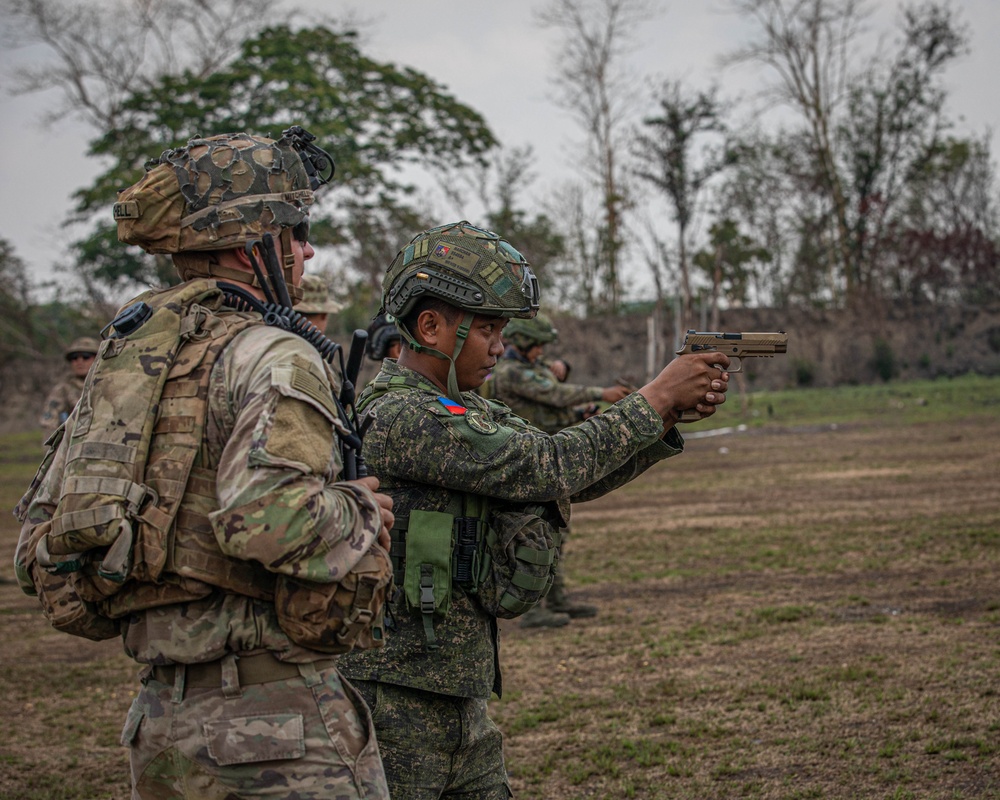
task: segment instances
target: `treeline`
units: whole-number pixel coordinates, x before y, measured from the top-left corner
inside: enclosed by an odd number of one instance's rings
[[[480,113],[428,75],[369,57],[355,28],[343,22],[306,23],[291,4],[282,24],[258,28],[276,4],[262,0],[221,0],[207,9],[199,0],[67,4],[56,0],[2,0],[11,36],[48,47],[49,60],[11,77],[21,91],[60,89],[64,101],[51,115],[83,115],[95,131],[88,153],[106,167],[91,185],[76,189],[72,222],[89,222],[89,234],[74,244],[65,267],[75,286],[42,305],[25,264],[2,242],[3,359],[49,354],[74,333],[91,334],[117,303],[137,288],[175,280],[168,260],[119,245],[109,211],[117,189],[140,178],[145,159],[200,133],[239,129],[275,135],[292,122],[302,122],[332,151],[337,164],[335,185],[314,210],[311,231],[335,294],[349,303],[338,325],[345,331],[365,323],[375,309],[383,269],[405,236],[440,221],[424,182],[402,178],[400,163],[433,173],[454,208],[478,208],[475,222],[499,230],[526,253],[540,276],[549,305],[581,315],[627,312],[639,300],[694,321],[696,309],[746,306],[840,308],[865,301],[986,305],[1000,298],[996,172],[987,135],[961,134],[949,117],[943,75],[969,49],[968,29],[947,1],[902,6],[896,30],[864,54],[864,25],[872,4],[855,0],[728,0],[752,35],[741,51],[718,54],[731,65],[760,69],[774,107],[786,109],[781,126],[760,126],[718,88],[668,78],[645,98],[624,89],[641,84],[630,70],[627,45],[658,8],[648,0],[547,0],[536,17],[559,38],[549,82],[583,133],[578,173],[546,196],[530,192],[535,159],[529,145],[502,146]]]

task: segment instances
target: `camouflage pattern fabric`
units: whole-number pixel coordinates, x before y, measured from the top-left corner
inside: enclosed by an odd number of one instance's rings
[[[67,376],[53,387],[46,399],[39,422],[47,437],[66,420],[78,401],[83,390],[86,377]]]
[[[471,392],[463,393],[464,413],[454,413],[436,392],[419,386],[422,377],[392,360],[385,360],[379,378],[406,380],[414,384],[405,390],[385,393],[364,410],[372,419],[365,439],[364,456],[371,472],[380,476],[382,489],[393,498],[397,520],[407,516],[411,510],[446,511],[455,492],[465,492],[512,503],[558,502],[568,522],[569,502],[596,498],[635,478],[653,464],[682,451],[683,440],[672,427],[664,438],[663,422],[640,394],[632,395],[602,414],[553,436],[542,433],[498,403],[491,403]],[[453,586],[451,607],[446,617],[435,617],[434,629],[440,649],[428,650],[419,610],[406,608],[405,597],[398,597],[392,607],[396,625],[382,650],[350,653],[341,658],[342,672],[353,680],[373,680],[451,696],[485,699],[502,689],[498,668],[496,620],[458,586]],[[373,388],[370,383],[358,401],[361,408]]]
[[[342,309],[343,304],[331,298],[328,284],[324,278],[318,275],[305,275],[302,279],[301,286],[303,297],[300,303],[296,304],[295,310],[304,314],[323,314],[336,313]]]
[[[393,800],[435,800],[441,797],[475,798],[479,800],[505,800],[512,796],[502,756],[502,734],[488,714],[486,700],[444,696],[385,683],[359,681],[354,684],[372,710],[372,715],[379,733],[379,747]]]
[[[357,798],[389,798],[369,713],[358,693],[332,669],[318,671],[304,666],[302,677],[228,689],[187,688],[178,702],[176,688],[147,676],[130,709],[122,735],[122,744],[130,746],[135,799],[154,800],[257,798],[295,798],[299,800],[353,800]]]
[[[560,382],[544,364],[531,363],[510,346],[497,363],[489,379],[492,384],[490,396],[506,404],[514,412],[545,432],[552,434],[581,421],[582,417],[575,406],[601,400],[603,388]]]
[[[142,247],[147,253],[172,253],[228,249],[293,226],[305,219],[314,198],[303,162],[285,138],[276,141],[239,132],[189,140],[186,146],[164,151],[159,158],[146,163],[147,171],[139,182],[121,191],[113,208],[120,241]]]
[[[227,556],[261,564],[274,575],[317,581],[336,581],[343,572],[348,551],[357,559],[371,548],[382,526],[377,502],[367,488],[335,481],[340,472],[339,445],[333,425],[317,425],[321,416],[310,397],[287,388],[287,371],[297,363],[308,363],[315,374],[328,375],[316,349],[293,334],[258,324],[239,334],[215,362],[209,379],[207,421],[199,460],[215,470],[218,509],[210,515],[212,531]],[[133,612],[120,620],[124,649],[137,662],[156,665],[210,662],[231,654],[270,651],[278,660],[305,664],[329,657],[293,642],[279,624],[274,602],[216,588],[200,599]],[[302,781],[308,768],[341,786],[300,797],[388,797],[377,787],[365,795],[359,791],[362,775],[360,736],[349,735],[335,676],[324,680],[329,691],[295,684],[298,692],[317,705],[333,738],[333,746],[322,745],[314,759],[306,736],[307,756],[287,763],[299,765],[288,775]],[[59,496],[68,439],[63,439],[27,508],[14,565],[22,590],[34,594],[33,565],[26,551],[25,533],[51,519]],[[151,763],[155,772],[173,769],[182,783],[189,768],[194,776],[203,775],[201,762],[177,755],[163,757],[174,766],[155,760],[166,750],[158,738],[145,739],[131,735],[133,764]],[[284,788],[284,766],[240,765],[239,760],[219,765],[218,774],[268,772],[271,796],[290,797]],[[196,704],[187,716],[188,697],[170,710],[185,715],[187,727],[172,725],[178,743],[209,732],[194,723],[204,710]],[[343,762],[361,770],[352,776],[330,767],[335,751]],[[150,694],[152,684],[139,696],[152,706],[162,707],[159,689]],[[208,789],[197,797],[256,796]],[[176,795],[137,792],[134,797],[180,797]],[[248,702],[263,695],[255,690],[243,693]],[[259,713],[251,702],[247,717]],[[334,392],[328,378],[323,379],[327,391]],[[207,738],[197,747],[208,748]]]

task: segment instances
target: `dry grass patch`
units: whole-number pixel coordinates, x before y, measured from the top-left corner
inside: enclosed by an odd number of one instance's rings
[[[575,509],[566,567],[573,595],[600,606],[599,616],[555,631],[523,631],[513,622],[502,623],[505,696],[491,704],[505,736],[511,782],[520,800],[731,798],[1000,799],[1000,416],[977,409],[963,419],[950,406],[931,421],[883,414],[878,427],[861,424],[764,429],[689,441],[687,453],[652,470],[621,491]],[[90,643],[52,632],[34,603],[9,582],[0,584],[0,714],[13,723],[0,747],[0,800],[125,800],[128,796],[127,755],[116,743],[138,672],[116,642]],[[36,441],[24,438],[0,455],[0,500],[12,507],[40,457]],[[0,558],[10,565],[17,531],[10,516],[0,518]],[[937,413],[932,403],[900,414]],[[985,387],[1000,395],[1000,380]],[[783,402],[772,400],[781,421]]]

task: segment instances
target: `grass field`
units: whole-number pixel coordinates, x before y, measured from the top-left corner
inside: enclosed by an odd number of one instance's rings
[[[969,377],[944,381],[753,395],[743,416],[737,396],[712,420],[687,431],[747,425],[741,432],[690,438],[686,452],[604,499],[577,506],[565,564],[573,596],[599,606],[599,616],[553,631],[528,631],[503,623],[504,697],[491,705],[506,738],[508,766],[515,795],[523,800],[592,798],[1000,798],[1000,378]],[[115,642],[93,643],[51,632],[32,600],[7,581],[0,586],[0,710],[9,732],[0,743],[0,799],[128,798],[126,752],[116,744],[138,671]],[[37,432],[0,440],[0,501],[9,510],[29,481],[40,455]],[[0,557],[10,565],[17,533],[12,516],[0,519]]]

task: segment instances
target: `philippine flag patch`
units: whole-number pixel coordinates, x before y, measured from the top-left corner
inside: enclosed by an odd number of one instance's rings
[[[462,415],[466,414],[467,409],[463,406],[443,396],[438,396],[438,402],[453,415]]]

